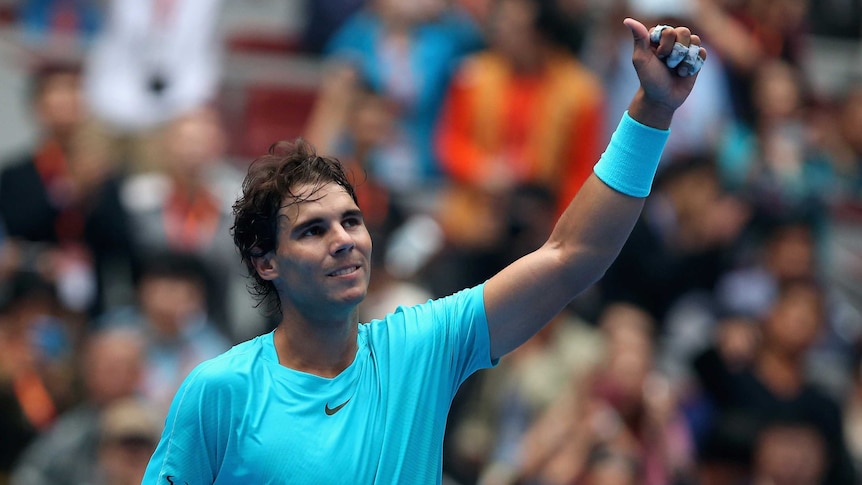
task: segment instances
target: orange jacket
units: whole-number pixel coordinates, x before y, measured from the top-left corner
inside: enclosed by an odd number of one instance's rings
[[[444,172],[456,182],[481,185],[498,170],[506,171],[515,183],[537,183],[545,185],[558,196],[560,208],[564,208],[590,174],[604,144],[604,92],[598,78],[570,55],[559,53],[552,56],[541,74],[528,76],[515,74],[500,55],[488,51],[473,56],[465,62],[450,87],[438,127],[435,145]]]

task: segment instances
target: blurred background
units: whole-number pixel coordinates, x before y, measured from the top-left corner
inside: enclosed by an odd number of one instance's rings
[[[838,485],[862,482],[862,0],[0,0],[0,484],[139,484],[171,399],[184,376],[198,363],[275,326],[276,320],[255,307],[230,236],[231,210],[247,166],[277,140],[303,137],[350,168],[374,243],[374,280],[359,317],[365,323],[395,309],[479,283],[544,241],[562,210],[590,173],[638,85],[630,62],[631,38],[621,19],[630,15],[647,24],[688,25],[700,36],[710,55],[691,97],[677,113],[654,187],[632,236],[604,278],[570,304],[547,328],[492,369],[471,377],[455,397],[444,445],[444,473],[447,484]]]

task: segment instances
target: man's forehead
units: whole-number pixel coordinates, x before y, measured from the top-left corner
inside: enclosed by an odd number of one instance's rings
[[[319,184],[301,184],[293,188],[291,193],[284,197],[278,215],[285,216],[289,219],[294,220],[302,213],[310,211],[322,211],[331,208],[341,209],[344,205],[354,206],[354,201],[345,188],[333,182]]]

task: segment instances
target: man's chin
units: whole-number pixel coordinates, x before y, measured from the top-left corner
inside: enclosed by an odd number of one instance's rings
[[[367,290],[358,290],[346,292],[339,300],[345,305],[358,306],[366,298],[367,294]]]

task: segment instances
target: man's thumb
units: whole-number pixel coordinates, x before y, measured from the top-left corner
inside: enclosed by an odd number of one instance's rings
[[[633,37],[635,49],[649,49],[649,33],[647,29],[643,24],[636,20],[631,18],[626,18],[623,23],[631,30]]]

